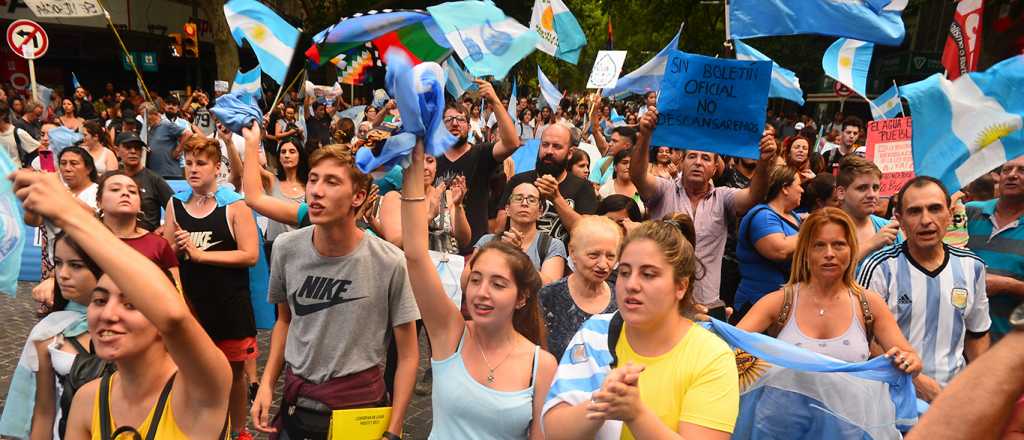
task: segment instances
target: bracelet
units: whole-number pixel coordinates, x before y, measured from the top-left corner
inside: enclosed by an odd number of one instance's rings
[[[407,197],[403,195],[401,197],[400,195],[400,200],[404,202],[413,202],[424,201],[426,200],[426,196],[412,197]]]
[[[402,440],[402,437],[388,431],[386,431],[380,436],[388,440]]]

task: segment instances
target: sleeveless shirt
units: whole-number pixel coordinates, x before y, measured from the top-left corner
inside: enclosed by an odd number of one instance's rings
[[[257,335],[249,290],[248,268],[227,267],[196,263],[179,255],[182,289],[200,323],[214,341],[244,338]],[[198,219],[188,213],[179,199],[172,198],[175,219],[180,228],[189,232],[192,243],[198,249],[206,251],[229,251],[238,249],[237,243],[229,227],[227,213],[227,205],[217,207],[210,214]]]
[[[864,327],[857,315],[858,302],[851,291],[851,311],[852,317],[851,324],[844,333],[836,337],[828,339],[819,339],[808,337],[798,328],[796,311],[800,300],[799,285],[797,285],[793,301],[792,311],[785,325],[776,338],[814,352],[852,363],[866,361],[870,356],[870,350]]]
[[[144,439],[151,429],[156,429],[154,439],[167,440],[189,440],[188,436],[181,430],[174,417],[172,406],[173,397],[173,390],[168,398],[162,414],[156,427],[149,426],[155,415],[156,403],[144,420],[136,429]],[[100,393],[97,389],[92,412],[91,435],[91,440],[108,440],[102,438],[100,421]],[[111,414],[111,428],[116,430],[119,426]],[[124,432],[119,438],[131,439],[130,434]],[[110,379],[111,387],[113,384],[113,375]],[[229,440],[229,436],[225,435],[223,440]]]

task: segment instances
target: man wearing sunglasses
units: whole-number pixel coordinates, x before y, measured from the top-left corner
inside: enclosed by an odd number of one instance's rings
[[[446,107],[443,121],[447,129],[460,140],[454,146],[437,159],[437,181],[449,181],[456,176],[465,176],[467,188],[464,205],[472,234],[470,243],[474,243],[487,232],[489,187],[488,182],[493,175],[501,170],[499,165],[522,145],[515,124],[496,94],[491,84],[481,80],[476,80],[480,95],[494,110],[500,139],[495,143],[479,142],[471,145],[467,139],[470,129],[466,109],[455,103],[449,103]]]

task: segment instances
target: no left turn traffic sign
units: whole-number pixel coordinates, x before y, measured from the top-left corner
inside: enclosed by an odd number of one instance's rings
[[[844,98],[849,96],[853,94],[853,90],[848,87],[840,82],[835,80],[833,88],[835,94],[840,97]]]
[[[41,26],[32,20],[20,19],[13,22],[7,29],[7,43],[16,54],[26,59],[35,59],[39,58],[45,54],[48,48],[48,39],[47,35]]]

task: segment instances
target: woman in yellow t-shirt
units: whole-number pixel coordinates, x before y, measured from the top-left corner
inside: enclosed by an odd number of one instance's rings
[[[658,439],[665,438],[708,439],[728,439],[734,427],[739,407],[739,389],[735,357],[727,344],[686,317],[692,310],[692,286],[697,264],[692,243],[695,235],[691,219],[686,214],[678,214],[669,220],[645,222],[628,234],[622,251],[616,288],[616,298],[623,323],[615,348],[619,367],[608,372],[599,388],[592,391],[590,400],[575,403],[559,394],[558,377],[545,406],[544,425],[547,439],[609,438],[606,422],[622,421],[620,439]],[[569,346],[559,367],[559,374],[597,359],[599,351]],[[609,320],[608,315],[598,315],[591,320]]]

